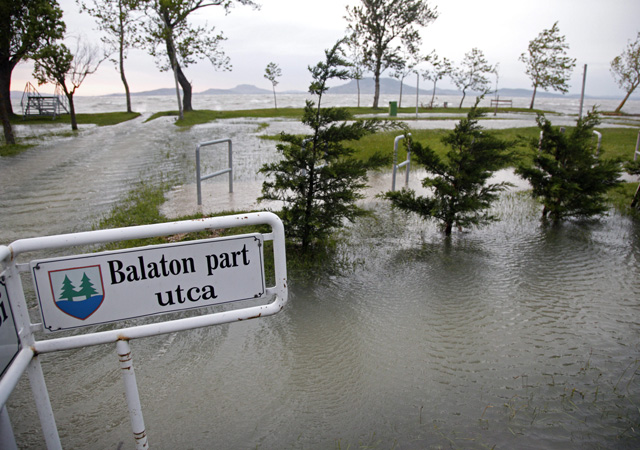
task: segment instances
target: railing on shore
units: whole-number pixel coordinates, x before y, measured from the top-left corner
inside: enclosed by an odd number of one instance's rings
[[[32,238],[18,240],[7,246],[0,245],[0,343],[2,348],[0,372],[4,372],[0,379],[0,449],[17,449],[6,406],[6,401],[24,373],[28,374],[47,449],[62,449],[61,443],[49,395],[40,361],[43,354],[103,344],[116,344],[135,443],[137,450],[149,448],[132,360],[130,340],[268,316],[278,313],[284,308],[288,298],[284,228],[281,221],[274,213],[263,212],[228,216]],[[251,302],[243,307],[202,315],[177,318],[135,326],[41,340],[36,339],[36,333],[50,332],[87,326],[78,316],[56,311],[54,316],[46,316],[44,311],[54,303],[58,308],[51,279],[58,272],[65,274],[77,269],[78,260],[82,260],[86,270],[98,267],[102,290],[100,304],[90,315],[95,313],[113,288],[113,260],[108,261],[108,268],[100,266],[109,258],[123,258],[123,253],[129,253],[143,261],[142,252],[162,251],[162,260],[180,245],[174,244],[142,247],[125,252],[117,251],[50,259],[18,264],[16,259],[24,253],[194,232],[261,224],[270,225],[271,232],[189,242],[188,254],[205,254],[209,273],[219,265],[212,246],[227,249],[230,242],[249,241],[240,251],[225,253],[235,263],[237,258],[254,273],[262,273],[261,295],[246,297],[243,288],[245,271],[235,278],[225,273],[226,281],[217,281],[216,287],[230,294],[231,301]],[[139,289],[148,290],[148,285],[139,288],[126,286],[127,295],[109,297],[122,297],[128,307],[111,306],[110,311],[116,310],[118,315],[116,319],[103,312],[109,323],[154,314],[176,313],[179,309],[157,312],[146,305],[142,316],[138,315],[135,304],[140,304]],[[42,297],[38,296],[43,322],[32,324],[20,272],[32,273],[36,286],[39,275],[43,277]],[[184,309],[192,309],[194,302],[222,297],[216,304],[227,302],[229,295],[215,292],[211,284],[211,295],[207,299],[204,288],[195,287],[182,289]],[[265,286],[264,279],[263,247],[266,240],[273,240],[274,286]],[[166,265],[167,276],[174,282],[178,276],[198,276],[187,280],[201,282],[207,270],[176,273],[176,258]],[[72,323],[70,327],[51,327],[51,317],[62,318],[63,324]],[[102,273],[111,272],[111,285],[102,281]],[[154,288],[160,289],[163,280],[155,280]],[[246,254],[252,251],[261,256],[248,258]],[[82,303],[71,298],[67,303]]]

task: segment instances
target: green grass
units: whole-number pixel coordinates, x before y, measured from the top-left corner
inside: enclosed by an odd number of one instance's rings
[[[17,155],[30,148],[34,146],[32,144],[18,143],[17,144],[0,146],[0,157],[8,157]]]
[[[636,128],[601,128],[602,137],[601,152],[603,158],[619,159],[630,162],[633,158],[638,132]],[[514,142],[513,152],[516,162],[529,162],[533,154],[531,142],[538,142],[540,130],[536,127],[527,127],[495,130],[486,130],[501,139]],[[394,141],[396,136],[403,134],[403,130],[394,130],[367,136],[358,141],[349,142],[348,145],[356,151],[355,157],[364,161],[377,151],[381,151],[386,155],[393,155]],[[442,137],[450,131],[442,129],[432,130],[410,130],[413,139],[423,145],[427,144],[442,157],[448,150],[441,141]],[[406,160],[406,154],[403,142],[399,142],[398,161]],[[597,142],[594,136],[594,147]]]
[[[248,118],[270,118],[301,119],[304,112],[303,108],[269,108],[267,109],[256,109],[221,111],[205,110],[197,110],[184,112],[184,118],[176,120],[175,124],[180,127],[185,128],[221,119]],[[452,120],[451,114],[461,117],[465,116],[471,108],[420,108],[418,112],[436,114],[436,116],[427,118],[422,117],[418,120]],[[354,117],[361,116],[374,115],[393,120],[415,120],[411,117],[389,117],[387,108],[357,107],[345,107]],[[147,121],[155,120],[160,117],[178,117],[178,112],[174,110],[161,112],[153,114]],[[499,109],[500,112],[521,112],[534,113],[543,111],[518,108]],[[415,107],[398,108],[398,114],[410,114],[415,113]],[[438,118],[437,114],[444,114]]]
[[[88,113],[76,114],[76,119],[78,124],[94,124],[98,126],[108,126],[113,125],[137,118],[141,114],[134,112],[130,113],[124,112],[108,112],[104,113]],[[71,124],[71,118],[69,114],[63,114],[54,119],[50,117],[28,117],[23,120],[23,116],[15,115],[10,122],[15,125],[30,125],[55,124],[63,123],[64,124]]]
[[[134,187],[125,198],[116,204],[108,215],[104,216],[94,225],[93,229],[107,229],[168,222],[169,220],[158,211],[165,200],[165,194],[169,188],[169,183],[154,184],[149,181],[143,181]],[[114,242],[103,245],[97,251],[114,250],[219,237],[258,232],[267,233],[271,231],[269,225],[255,225],[215,230],[208,230],[177,235],[156,237]],[[302,253],[299,247],[287,242],[288,276],[299,281],[307,281],[317,273],[319,268],[327,266],[329,262],[335,259],[337,246],[335,239],[330,239],[325,248],[318,248],[316,252]],[[274,278],[272,242],[268,240],[265,244],[265,272],[268,283],[274,283]],[[209,217],[224,216],[245,213],[250,211],[224,211],[206,216],[200,213],[170,220],[172,221],[193,220]],[[329,266],[335,267],[335,263]]]
[[[395,137],[399,135],[404,134],[402,130],[395,130],[378,133],[364,137],[358,141],[353,141],[348,143],[349,147],[354,149],[356,152],[354,156],[358,159],[365,160],[370,157],[377,151],[379,151],[386,155],[393,155]],[[517,160],[522,160],[528,158],[529,148],[529,140],[536,139],[539,134],[539,130],[535,127],[528,128],[517,128],[501,130],[489,130],[501,139],[515,141],[514,152]],[[442,157],[449,150],[442,142],[442,138],[450,131],[442,129],[435,129],[431,130],[410,130],[413,140],[429,146]],[[398,162],[402,161],[406,159],[406,151],[404,145],[404,141],[400,141],[398,148]]]
[[[94,124],[98,126],[109,126],[118,124],[139,117],[141,113],[113,112],[106,113],[84,114],[76,114],[76,120],[79,125]],[[31,136],[22,138],[16,136],[16,144],[0,146],[0,157],[8,157],[17,155],[34,146],[36,144],[30,144],[29,141],[38,140],[48,136],[63,136],[72,135],[76,132],[69,130],[54,132],[44,131],[40,136]],[[69,114],[59,115],[54,119],[50,117],[30,117],[23,119],[22,115],[14,115],[11,119],[12,125],[23,125],[30,126],[60,124],[71,124],[71,119]]]
[[[298,119],[302,117],[303,108],[280,108],[278,109],[265,109],[243,110],[221,111],[204,110],[190,111],[184,113],[184,118],[176,120],[175,124],[180,127],[187,128],[196,125],[210,122],[216,120],[223,119],[246,118],[289,118]],[[178,111],[164,111],[152,115],[147,121],[151,121],[161,117],[178,117]]]
[[[100,219],[94,227],[96,229],[107,229],[159,223],[168,221],[159,211],[160,207],[165,202],[165,193],[170,187],[168,183],[153,184],[147,181],[143,181],[130,191],[127,196],[114,207],[110,214]],[[109,244],[105,245],[105,249],[114,249],[156,244],[164,242],[163,238],[150,238],[148,239],[134,240]]]
[[[638,187],[638,183],[624,183],[611,189],[607,193],[607,197],[611,205],[617,210],[623,214],[636,217],[640,217],[640,210],[631,207],[631,203]]]

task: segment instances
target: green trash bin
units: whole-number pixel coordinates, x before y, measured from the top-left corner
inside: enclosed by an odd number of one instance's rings
[[[395,101],[391,101],[390,103],[389,101],[389,114],[392,118],[393,117],[397,116],[397,112],[398,110],[397,105],[399,104]]]

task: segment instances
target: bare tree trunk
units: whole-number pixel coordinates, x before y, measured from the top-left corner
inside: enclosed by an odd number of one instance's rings
[[[193,111],[192,104],[192,87],[182,70],[177,58],[177,52],[176,52],[173,40],[173,30],[169,24],[168,17],[163,17],[166,29],[165,42],[167,49],[167,53],[169,57],[176,81],[181,87],[183,92],[182,107],[181,109],[179,104],[180,114],[180,118],[182,118],[182,111]],[[177,94],[179,98],[179,92],[177,86],[176,87]]]
[[[434,106],[434,101],[435,97],[436,87],[437,80],[435,80],[433,85],[432,98],[431,96],[430,108],[433,108]]]
[[[184,111],[193,111],[192,102],[192,87],[190,83],[184,74],[180,66],[181,65],[177,65],[177,69],[178,81],[179,82],[183,92],[183,107]]]
[[[65,94],[68,100],[69,104],[70,112],[71,126],[72,130],[77,131],[78,127],[73,98],[73,94],[71,93],[67,93]]]
[[[11,102],[10,94],[11,82],[11,76],[13,69],[16,66],[10,62],[6,63],[0,64],[0,95],[2,98],[0,105],[6,112],[8,118],[10,118],[13,114],[13,110]]]
[[[119,65],[121,80],[125,88],[126,100],[127,113],[131,113],[132,111],[131,98],[129,86],[125,75],[124,66],[124,44],[121,40],[120,44],[119,59]]]
[[[10,121],[10,119],[4,107],[0,106],[0,119],[2,123],[4,133],[5,143],[8,145],[12,145],[16,143],[15,138]],[[0,92],[0,98],[2,95]]]
[[[118,4],[119,10],[118,18],[119,22],[119,28],[120,32],[119,37],[119,68],[121,80],[125,88],[126,102],[127,113],[132,113],[131,99],[129,87],[125,74],[124,67],[124,61],[125,47],[124,34],[123,32],[124,28],[123,17],[124,19],[123,3],[121,0]]]
[[[450,236],[452,233],[453,222],[449,221],[448,220],[445,224],[445,236]]]
[[[375,86],[374,97],[373,108],[376,109],[378,108],[379,99],[380,95],[380,85],[381,65],[380,61],[376,61],[376,66],[374,72],[374,78]]]
[[[461,101],[459,105],[459,109],[461,109],[465,98],[466,96],[466,92],[464,89],[462,92],[462,97]]]
[[[630,89],[632,90],[629,90],[624,98],[614,112],[616,113],[620,113],[621,110],[624,105],[630,96],[634,89]]]
[[[15,144],[15,136],[13,132],[12,127],[10,120],[10,117],[13,111],[7,108],[6,93],[5,89],[0,89],[0,120],[2,123],[5,141],[6,144],[10,145]],[[9,97],[8,102],[9,106],[11,105],[10,98],[10,89],[6,91],[9,92]]]
[[[534,88],[532,97],[529,109],[533,109],[534,105],[535,98],[537,90],[537,85],[534,85]]]
[[[380,76],[379,74],[375,74],[375,87],[374,96],[373,107],[374,109],[378,108],[379,99],[380,95]]]
[[[273,87],[274,103],[275,108],[277,111],[277,101],[276,97],[275,84]]]

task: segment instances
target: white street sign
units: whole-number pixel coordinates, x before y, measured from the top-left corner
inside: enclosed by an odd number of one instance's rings
[[[263,298],[266,292],[264,272],[263,235],[257,233],[229,237],[147,247],[35,261],[30,262],[45,329],[51,332],[135,318],[244,300]]]
[[[10,304],[5,284],[0,281],[0,374],[1,376],[20,350],[20,345]]]

